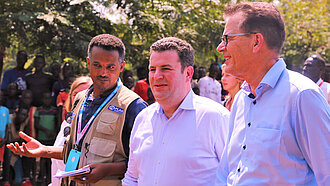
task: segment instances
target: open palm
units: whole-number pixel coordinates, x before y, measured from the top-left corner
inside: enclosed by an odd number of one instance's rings
[[[25,156],[30,157],[41,157],[43,153],[44,153],[46,149],[45,146],[35,139],[27,135],[23,132],[20,132],[19,134],[22,139],[26,141],[26,143],[22,143],[21,147],[16,141],[14,145],[13,143],[7,145],[7,146],[12,152],[16,154]]]

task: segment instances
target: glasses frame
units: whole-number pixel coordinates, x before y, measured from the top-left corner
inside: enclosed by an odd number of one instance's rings
[[[243,33],[231,34],[227,34],[222,36],[221,38],[222,42],[226,43],[225,44],[225,48],[227,46],[228,42],[228,37],[239,36],[241,36],[253,34],[257,34],[259,32],[246,32],[248,33]]]

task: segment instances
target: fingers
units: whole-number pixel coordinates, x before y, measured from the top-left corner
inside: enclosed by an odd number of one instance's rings
[[[28,142],[32,140],[33,139],[35,139],[31,137],[24,133],[25,132],[20,131],[19,134],[19,136],[23,139]]]
[[[19,154],[18,148],[17,148],[16,144],[10,143],[11,144],[7,144],[7,148],[11,150],[14,154]]]
[[[88,176],[86,175],[79,175],[72,177],[73,180],[80,184],[85,184],[89,183]]]

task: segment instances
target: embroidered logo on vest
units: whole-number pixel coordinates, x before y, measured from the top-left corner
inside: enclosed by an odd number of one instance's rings
[[[117,107],[113,105],[110,105],[108,108],[108,110],[110,110],[120,114],[123,114],[124,109]]]

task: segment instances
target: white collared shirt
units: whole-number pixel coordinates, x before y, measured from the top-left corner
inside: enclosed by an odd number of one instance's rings
[[[229,114],[228,110],[221,105],[209,99],[195,95],[191,90],[170,119],[165,116],[161,107],[158,103],[155,103],[145,109],[137,116],[131,136],[130,147],[130,153],[128,167],[125,177],[122,181],[123,185],[143,185],[147,186],[154,185],[172,186],[176,185],[180,186],[211,185],[215,183],[216,170],[224,147],[228,132],[228,122]]]

